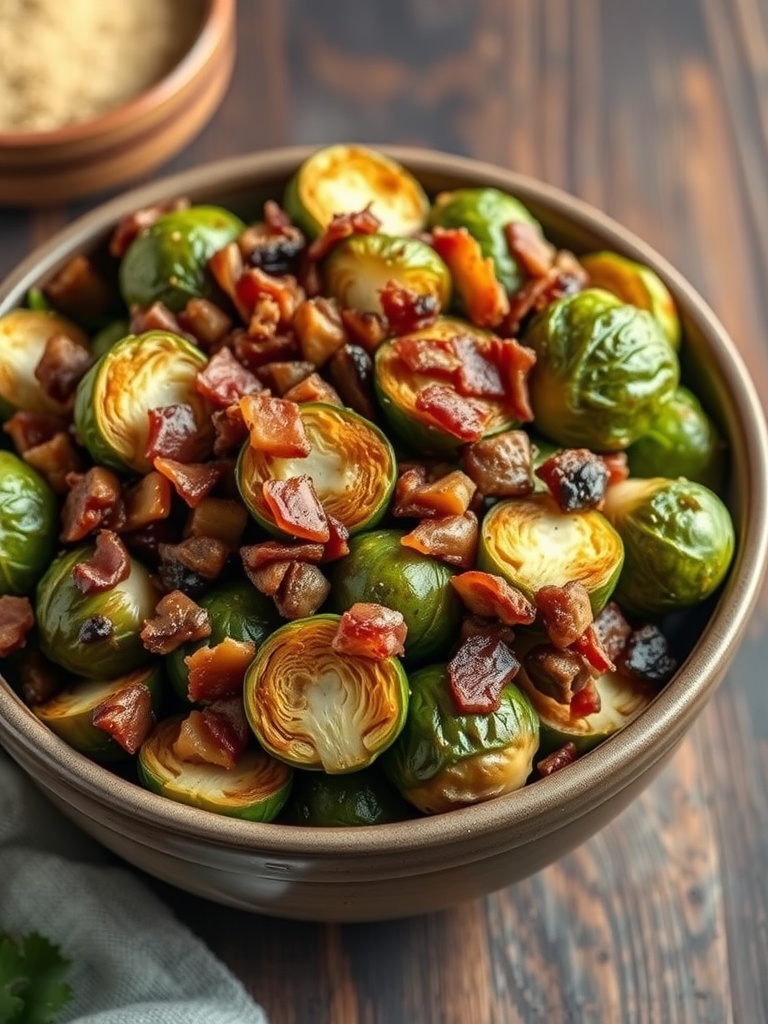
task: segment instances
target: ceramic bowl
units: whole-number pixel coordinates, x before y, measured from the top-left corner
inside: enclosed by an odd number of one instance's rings
[[[204,127],[220,103],[230,79],[234,60],[235,0],[188,0],[187,12],[196,25],[189,48],[174,67],[159,82],[135,98],[98,117],[50,131],[0,133],[0,205],[40,205],[64,202],[118,187],[134,181],[172,157]]]
[[[652,249],[609,218],[560,191],[493,166],[428,151],[388,147],[387,151],[418,175],[429,191],[485,183],[515,193],[540,218],[549,237],[578,252],[608,248],[652,266],[668,284],[681,311],[685,333],[684,371],[721,423],[731,448],[730,504],[739,540],[732,569],[717,602],[684,622],[690,652],[675,677],[638,719],[568,768],[508,796],[434,817],[363,828],[319,829],[248,823],[185,807],[141,789],[77,754],[43,726],[7,686],[0,684],[0,741],[58,807],[104,845],[139,868],[182,889],[231,906],[287,918],[326,920],[369,920],[407,916],[435,910],[488,893],[540,869],[597,832],[634,799],[670,757],[716,689],[734,653],[759,592],[768,549],[768,439],[760,404],[734,344],[695,290]],[[25,260],[0,289],[0,313],[20,303],[29,287],[44,281],[73,254],[101,245],[118,219],[133,209],[179,195],[227,204],[247,217],[256,215],[266,195],[279,196],[288,175],[310,151],[289,148],[224,161],[157,182],[115,200],[90,213]]]

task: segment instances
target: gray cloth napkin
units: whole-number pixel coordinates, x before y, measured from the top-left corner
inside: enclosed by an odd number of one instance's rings
[[[108,864],[102,850],[47,802],[9,757],[0,750],[0,930],[17,935],[38,931],[58,946],[71,963],[68,978],[74,997],[56,1022],[75,1024],[267,1024],[267,1018],[225,966],[180,922],[140,880],[125,869]]]

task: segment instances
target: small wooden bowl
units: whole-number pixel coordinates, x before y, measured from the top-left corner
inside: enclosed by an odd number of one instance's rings
[[[235,0],[192,0],[189,7],[197,12],[198,28],[185,55],[161,80],[135,98],[98,117],[50,131],[0,133],[0,205],[43,205],[68,201],[124,185],[168,160],[195,136],[209,120],[222,99],[230,79],[234,60]]]

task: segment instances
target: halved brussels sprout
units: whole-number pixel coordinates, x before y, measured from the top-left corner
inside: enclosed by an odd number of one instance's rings
[[[516,198],[500,190],[489,187],[465,188],[439,193],[432,206],[429,222],[429,227],[456,228],[464,227],[479,242],[483,255],[493,259],[496,276],[507,292],[512,293],[519,288],[526,276],[510,251],[504,229],[510,222],[524,222],[540,228],[538,222],[524,205]]]
[[[624,541],[625,559],[614,597],[625,611],[641,615],[665,614],[699,603],[715,591],[725,578],[735,547],[734,527],[728,510],[716,494],[701,484],[683,479],[650,478],[643,479],[630,478],[607,488],[604,512]]]
[[[182,698],[186,699],[188,695],[188,669],[183,659],[205,644],[212,647],[229,638],[240,642],[255,641],[257,645],[284,621],[278,614],[273,601],[264,595],[248,582],[236,581],[217,586],[196,600],[197,604],[208,612],[211,634],[207,638],[183,644],[166,656],[165,662],[169,677],[175,689]]]
[[[59,525],[58,505],[55,495],[42,476],[11,452],[0,451],[0,595],[24,595],[30,593],[50,562],[56,548]]]
[[[679,383],[679,364],[676,354],[652,314],[625,304],[601,289],[589,289],[551,303],[533,322],[524,339],[537,352],[537,361],[528,380],[536,426],[545,436],[566,447],[586,447],[598,452],[624,449],[648,432],[663,403],[673,394]]]
[[[319,402],[300,405],[301,418],[312,449],[308,456],[291,458],[277,457],[255,450],[246,441],[237,462],[236,477],[241,496],[255,518],[265,529],[278,536],[287,536],[277,525],[264,498],[263,485],[266,480],[285,480],[302,475],[311,476],[318,497],[326,512],[342,522],[352,534],[375,525],[383,516],[395,485],[397,470],[395,454],[386,436],[374,424],[347,408]]]
[[[187,209],[170,212],[161,216],[132,242],[121,262],[119,270],[120,291],[127,307],[137,305],[145,309],[158,300],[175,313],[181,310],[191,298],[203,297],[210,298],[215,294],[214,281],[207,267],[210,257],[238,237],[245,229],[244,223],[232,213],[218,206],[193,206]]]
[[[0,419],[5,419],[15,410],[45,414],[67,414],[67,406],[49,397],[42,388],[35,375],[35,370],[44,352],[48,338],[61,333],[83,348],[88,348],[88,338],[81,329],[60,315],[46,311],[23,308],[17,308],[0,317]]]
[[[345,307],[367,312],[382,313],[379,293],[391,280],[419,295],[435,297],[440,311],[449,305],[451,292],[451,277],[448,268],[438,254],[430,246],[416,238],[403,238],[380,234],[354,235],[335,246],[323,265],[323,277],[327,291]]]
[[[580,581],[587,590],[595,614],[605,605],[618,581],[624,558],[622,539],[605,516],[597,510],[563,513],[550,495],[543,493],[497,503],[486,514],[481,524],[478,563],[481,569],[501,576],[532,600],[539,589],[545,586],[563,586],[570,581]]]
[[[680,347],[681,330],[679,318],[674,300],[667,287],[655,271],[645,265],[610,251],[601,251],[581,256],[580,261],[589,276],[590,286],[608,291],[624,302],[650,312],[659,323],[671,345],[676,349]]]
[[[332,775],[353,772],[369,766],[396,738],[404,724],[408,705],[408,681],[401,663],[395,656],[380,660],[336,653],[331,646],[341,616],[322,614],[290,622],[269,636],[262,644],[246,674],[244,686],[245,710],[254,733],[262,746],[274,756],[298,768],[321,769]]]
[[[174,716],[160,722],[140,749],[137,763],[139,779],[146,788],[167,798],[211,812],[252,821],[269,822],[277,816],[289,796],[293,773],[290,767],[260,749],[249,749],[243,754],[234,768],[227,769],[216,765],[192,763],[180,760],[173,751],[183,716]]]
[[[72,573],[75,564],[92,558],[95,550],[93,544],[69,551],[56,558],[37,586],[36,616],[41,650],[52,661],[76,675],[92,679],[108,679],[132,671],[147,663],[151,656],[142,644],[139,634],[146,620],[152,617],[159,596],[148,572],[137,560],[131,559],[129,576],[106,592],[84,595],[75,584]]]
[[[368,206],[381,223],[382,232],[396,236],[412,235],[425,227],[429,210],[429,201],[422,187],[413,175],[398,163],[383,154],[364,147],[339,144],[317,151],[300,166],[287,186],[283,205],[294,221],[310,236],[317,236],[328,226],[334,215],[360,212]]]
[[[162,670],[159,663],[155,663],[119,677],[107,680],[97,679],[74,679],[61,691],[43,704],[33,705],[31,709],[36,716],[55,733],[76,750],[99,762],[109,762],[123,760],[131,756],[109,733],[93,725],[93,713],[106,699],[128,686],[142,684],[148,688],[151,694],[153,710],[157,714],[162,700],[163,686]]]
[[[432,665],[418,671],[410,677],[411,695],[408,716],[402,733],[382,761],[382,766],[403,797],[424,813],[434,814],[490,799],[523,788],[531,772],[533,759],[539,744],[538,718],[528,698],[511,682],[504,687],[499,708],[491,713],[457,714],[453,705],[446,665]]]
[[[402,545],[400,541],[406,532],[394,530],[380,530],[361,534],[351,540],[349,553],[334,566],[330,574],[331,590],[328,603],[331,610],[342,613],[358,602],[373,602],[398,611],[403,615],[407,626],[404,658],[409,663],[423,662],[443,655],[457,635],[463,612],[462,605],[450,581],[455,572],[444,563]]]
[[[76,430],[95,462],[118,470],[145,473],[153,469],[146,456],[149,426],[148,412],[152,409],[185,403],[192,408],[198,429],[195,445],[197,458],[202,459],[209,454],[213,433],[210,408],[207,402],[195,389],[196,374],[207,364],[207,355],[179,336],[165,331],[151,331],[138,335],[130,335],[112,347],[84,376],[77,389],[74,413]]]
[[[128,320],[117,320],[111,322],[99,330],[92,339],[91,344],[91,352],[94,357],[99,358],[107,352],[116,344],[130,334],[130,324]]]
[[[631,475],[648,478],[660,476],[673,477],[681,476],[699,482],[717,491],[722,483],[725,466],[725,443],[719,431],[694,394],[681,385],[660,408],[650,430],[626,451]]]
[[[403,800],[398,791],[375,766],[346,775],[331,775],[321,772],[296,771],[291,795],[283,811],[281,822],[288,824],[321,827],[354,827],[372,825],[403,820],[414,816],[413,808]]]

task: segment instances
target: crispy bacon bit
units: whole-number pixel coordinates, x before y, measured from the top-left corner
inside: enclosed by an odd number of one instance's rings
[[[333,650],[341,654],[381,660],[404,653],[404,645],[407,634],[407,626],[403,616],[400,612],[379,604],[358,602],[342,614],[336,633],[332,641]]]
[[[561,650],[550,644],[540,644],[531,648],[523,657],[523,664],[531,681],[538,691],[563,705],[570,705],[578,692],[587,686],[592,677],[588,667],[584,661],[576,652],[569,649]]]
[[[239,404],[243,418],[248,428],[251,448],[271,456],[282,458],[306,457],[310,454],[311,445],[304,426],[299,406],[293,402],[262,393],[243,397]]]
[[[37,650],[27,650],[21,659],[18,669],[21,696],[29,707],[44,703],[52,698],[63,688],[64,684],[61,670]]]
[[[245,269],[237,280],[235,287],[235,297],[238,308],[245,322],[249,324],[254,313],[260,316],[260,301],[266,298],[276,304],[278,312],[278,324],[286,327],[291,324],[298,305],[304,300],[306,296],[293,275],[272,276],[255,267]]]
[[[419,338],[405,337],[397,339],[393,342],[392,348],[397,358],[407,369],[416,374],[423,374],[454,382],[461,367],[459,354],[453,343],[453,339],[439,338]]]
[[[315,613],[325,601],[330,591],[330,584],[317,565],[292,560],[286,569],[274,598],[275,605],[281,616],[291,620],[306,617]]]
[[[317,372],[313,372],[283,393],[283,397],[287,400],[300,404],[312,402],[321,402],[340,406],[344,404],[335,388],[321,377]]]
[[[256,646],[255,641],[238,641],[226,636],[221,642],[213,646],[204,645],[185,658],[184,662],[188,669],[188,696],[191,702],[210,702],[223,697],[241,693],[245,673],[255,654]]]
[[[536,763],[536,769],[539,777],[543,778],[549,776],[573,763],[579,756],[576,746],[572,741],[568,741],[567,743],[553,751],[544,758]]]
[[[185,537],[209,537],[220,541],[232,549],[238,548],[248,521],[248,512],[241,503],[233,499],[206,497],[190,512],[184,532]]]
[[[78,254],[69,259],[44,288],[44,293],[56,310],[77,321],[106,318],[113,311],[120,300],[113,283],[99,269],[91,258],[83,254]]]
[[[411,531],[400,539],[402,545],[461,568],[466,568],[474,563],[477,549],[479,529],[477,518],[473,512],[469,511],[461,515],[447,516],[435,519],[424,519]]]
[[[172,492],[169,480],[157,471],[152,471],[124,490],[123,495],[125,517],[122,529],[127,532],[140,529],[155,521],[165,519],[170,515],[172,507]]]
[[[373,362],[371,357],[363,347],[353,344],[344,344],[328,362],[328,373],[333,384],[344,404],[368,419],[377,420],[377,412],[373,396]]]
[[[281,396],[303,381],[314,372],[314,364],[301,360],[291,360],[287,361],[274,361],[263,365],[256,370],[256,374],[261,384],[274,394]]]
[[[107,617],[103,615],[95,615],[88,618],[83,621],[78,632],[78,642],[84,644],[88,645],[101,642],[110,638],[114,632],[114,623]]]
[[[280,205],[276,200],[269,199],[264,202],[263,212],[264,222],[269,230],[276,234],[282,233],[294,225],[289,214]]]
[[[129,247],[138,235],[149,228],[158,218],[166,213],[187,209],[191,203],[184,196],[179,198],[137,210],[126,216],[119,222],[110,239],[109,248],[110,254],[118,259],[122,259]]]
[[[161,598],[156,607],[154,617],[146,621],[140,635],[144,648],[154,654],[165,655],[187,642],[199,640],[210,636],[211,628],[208,612],[179,590],[174,590]]]
[[[60,538],[64,543],[72,543],[81,540],[90,533],[103,527],[119,529],[124,525],[124,512],[121,487],[118,477],[111,471],[101,466],[90,468],[85,474],[69,474],[66,481],[70,488],[62,507],[62,520],[63,526]]]
[[[245,571],[247,575],[267,565],[278,562],[300,561],[318,563],[323,559],[324,549],[323,544],[298,541],[294,542],[283,542],[275,540],[271,540],[253,545],[242,547],[240,553]]]
[[[458,393],[465,397],[480,397],[501,398],[505,397],[505,386],[498,366],[493,360],[498,354],[498,346],[492,346],[482,351],[477,340],[467,335],[460,334],[452,339],[452,346],[459,361],[459,367],[455,376],[455,385]]]
[[[404,334],[431,326],[435,323],[440,312],[440,302],[436,295],[428,294],[421,294],[401,285],[392,278],[379,293],[380,304],[393,334]]]
[[[337,243],[355,234],[372,234],[377,232],[381,226],[379,219],[372,213],[369,205],[360,212],[335,214],[323,233],[311,243],[308,249],[308,256],[310,260],[318,262],[324,259]]]
[[[503,689],[512,680],[519,670],[520,664],[508,646],[504,643],[486,636],[477,635],[466,639],[448,663],[447,669],[451,693],[458,714],[483,714],[496,711],[500,706]]]
[[[244,396],[262,390],[262,385],[255,375],[236,359],[231,349],[223,347],[214,354],[204,368],[196,374],[195,390],[218,408],[223,410]]]
[[[511,254],[529,277],[544,277],[553,266],[556,253],[555,247],[544,238],[535,226],[527,222],[511,222],[505,226],[504,231],[508,246]]]
[[[608,602],[595,618],[593,625],[609,659],[616,662],[624,649],[632,633],[632,629],[623,614],[618,604],[614,602]]]
[[[177,544],[162,543],[158,545],[160,580],[167,591],[180,590],[186,593],[197,593],[218,577],[223,570],[231,550],[219,540],[208,537],[191,537]]]
[[[254,370],[271,362],[281,361],[287,361],[298,357],[298,348],[295,337],[292,333],[284,334],[276,334],[273,327],[272,332],[254,333],[254,322],[252,318],[248,334],[238,334],[233,337],[233,349],[237,359],[249,369]]]
[[[544,586],[535,593],[535,604],[551,643],[561,649],[568,647],[578,639],[592,623],[593,617],[589,594],[582,582],[573,579],[562,586]]]
[[[533,604],[516,588],[512,586],[500,576],[476,570],[470,570],[451,578],[451,584],[458,593],[462,601],[469,611],[475,615],[497,619],[507,625],[523,624],[530,625],[535,620],[536,610]]]
[[[648,624],[632,632],[626,645],[617,660],[618,670],[623,674],[638,680],[648,682],[659,687],[669,681],[677,667],[677,662],[670,652],[667,639],[657,626]]]
[[[225,455],[240,447],[248,435],[248,430],[238,404],[234,404],[224,409],[215,411],[212,415],[212,421],[215,437],[213,447],[214,455],[219,456]]]
[[[602,507],[609,476],[608,468],[601,457],[586,449],[562,449],[547,459],[535,470],[535,474],[543,481],[551,493],[562,512],[572,512]]]
[[[131,572],[130,557],[121,539],[111,530],[101,529],[96,538],[94,553],[90,559],[75,563],[72,569],[73,580],[78,590],[85,595],[104,593],[112,589],[119,583],[128,578]]]
[[[191,298],[177,316],[178,322],[184,332],[192,336],[200,347],[208,351],[215,350],[233,327],[233,321],[218,305],[204,298]]]
[[[590,666],[595,674],[599,675],[616,670],[616,666],[608,654],[593,624],[590,624],[585,630],[571,645],[571,649],[580,654]]]
[[[149,428],[145,455],[150,464],[157,458],[170,459],[180,462],[190,462],[200,457],[200,430],[192,407],[184,403],[180,403],[148,410]]]
[[[36,413],[21,411],[17,411],[7,419],[3,425],[3,429],[11,438],[17,453],[22,456],[29,450],[51,440],[56,434],[66,431],[67,425],[66,420],[51,414]]]
[[[590,676],[583,688],[574,694],[570,704],[570,715],[571,719],[587,717],[600,711],[602,704],[601,697],[594,678]]]
[[[131,307],[131,316],[129,329],[131,334],[139,334],[155,330],[169,332],[183,337],[194,342],[194,338],[183,330],[176,314],[160,301],[156,301],[146,309],[136,306]]]
[[[381,314],[342,308],[341,315],[342,322],[352,342],[358,344],[368,355],[373,355],[389,334],[389,328],[386,320]]]
[[[258,568],[250,569],[246,566],[246,574],[254,587],[267,597],[273,597],[277,594],[283,579],[292,562],[287,560],[268,563]]]
[[[475,615],[466,615],[462,621],[459,638],[461,642],[473,636],[482,636],[511,645],[513,644],[515,635],[511,627],[502,623],[499,619]]]
[[[509,312],[509,302],[503,287],[497,278],[492,258],[483,256],[479,243],[465,228],[449,229],[435,227],[432,234],[432,246],[448,266],[455,286],[463,301],[469,320],[481,328],[495,328]]]
[[[136,682],[128,685],[104,700],[93,712],[92,722],[95,727],[107,733],[131,755],[136,754],[143,743],[149,735],[154,724],[150,689],[143,683]]]
[[[431,481],[427,481],[426,468],[420,466],[407,469],[398,479],[392,511],[395,516],[404,517],[433,518],[464,514],[469,508],[477,487],[472,480],[460,470],[453,470]]]
[[[0,600],[0,658],[4,658],[25,646],[27,635],[34,626],[35,618],[31,603],[28,598],[8,595],[1,595]]]
[[[523,430],[512,430],[478,441],[466,447],[462,453],[462,461],[464,470],[484,496],[503,497],[522,496],[530,494],[534,490],[532,453],[529,435]]]
[[[328,541],[324,544],[324,552],[322,560],[323,563],[334,561],[344,556],[349,553],[349,532],[346,526],[332,515],[328,515],[327,518],[330,536]]]
[[[513,337],[494,339],[497,350],[497,361],[505,388],[507,403],[514,417],[522,423],[532,421],[534,417],[530,402],[528,383],[528,377],[536,361],[536,354],[534,350],[517,342]]]
[[[288,223],[279,227],[272,225],[266,221],[250,225],[236,241],[245,261],[251,266],[276,276],[295,272],[299,258],[305,249],[306,241],[300,229]]]
[[[475,403],[461,396],[450,386],[433,383],[427,385],[418,392],[413,406],[442,431],[463,441],[474,442],[481,438],[490,415],[489,411],[480,407]]]
[[[51,439],[24,451],[22,458],[46,479],[53,491],[59,495],[65,495],[69,489],[67,482],[73,474],[79,475],[83,465],[81,457],[69,434],[63,431],[54,435]]]
[[[74,341],[67,334],[57,333],[48,338],[42,355],[34,370],[34,374],[46,395],[53,400],[63,405],[67,405],[73,397],[78,384],[95,360],[88,349]]]
[[[555,254],[552,266],[540,276],[529,277],[511,298],[509,312],[503,324],[503,332],[510,334],[517,334],[524,320],[530,313],[539,311],[558,299],[577,292],[586,286],[589,278],[584,269],[572,253],[562,249]]]
[[[176,492],[189,507],[195,508],[225,476],[231,468],[229,463],[225,461],[187,464],[168,458],[154,458],[154,468],[170,481]]]
[[[626,452],[622,451],[618,452],[601,454],[600,457],[604,463],[608,471],[608,486],[621,482],[627,479],[629,475],[629,467]]]
[[[266,480],[263,484],[263,496],[278,528],[298,538],[325,543],[330,540],[330,531],[325,511],[316,493],[312,479],[309,475],[301,475],[284,480]]]
[[[249,732],[240,697],[220,700],[201,710],[192,710],[181,723],[173,751],[177,758],[188,763],[211,764],[230,770],[234,768],[247,747]]]
[[[293,328],[296,334],[302,358],[317,367],[322,366],[347,340],[347,335],[342,322],[340,310],[335,300],[324,297],[317,297],[300,302],[293,319]]]
[[[208,268],[214,279],[222,291],[231,299],[244,322],[248,321],[249,315],[247,310],[243,310],[237,298],[236,287],[238,281],[244,270],[244,262],[242,252],[236,242],[231,242],[212,254],[208,261]]]

